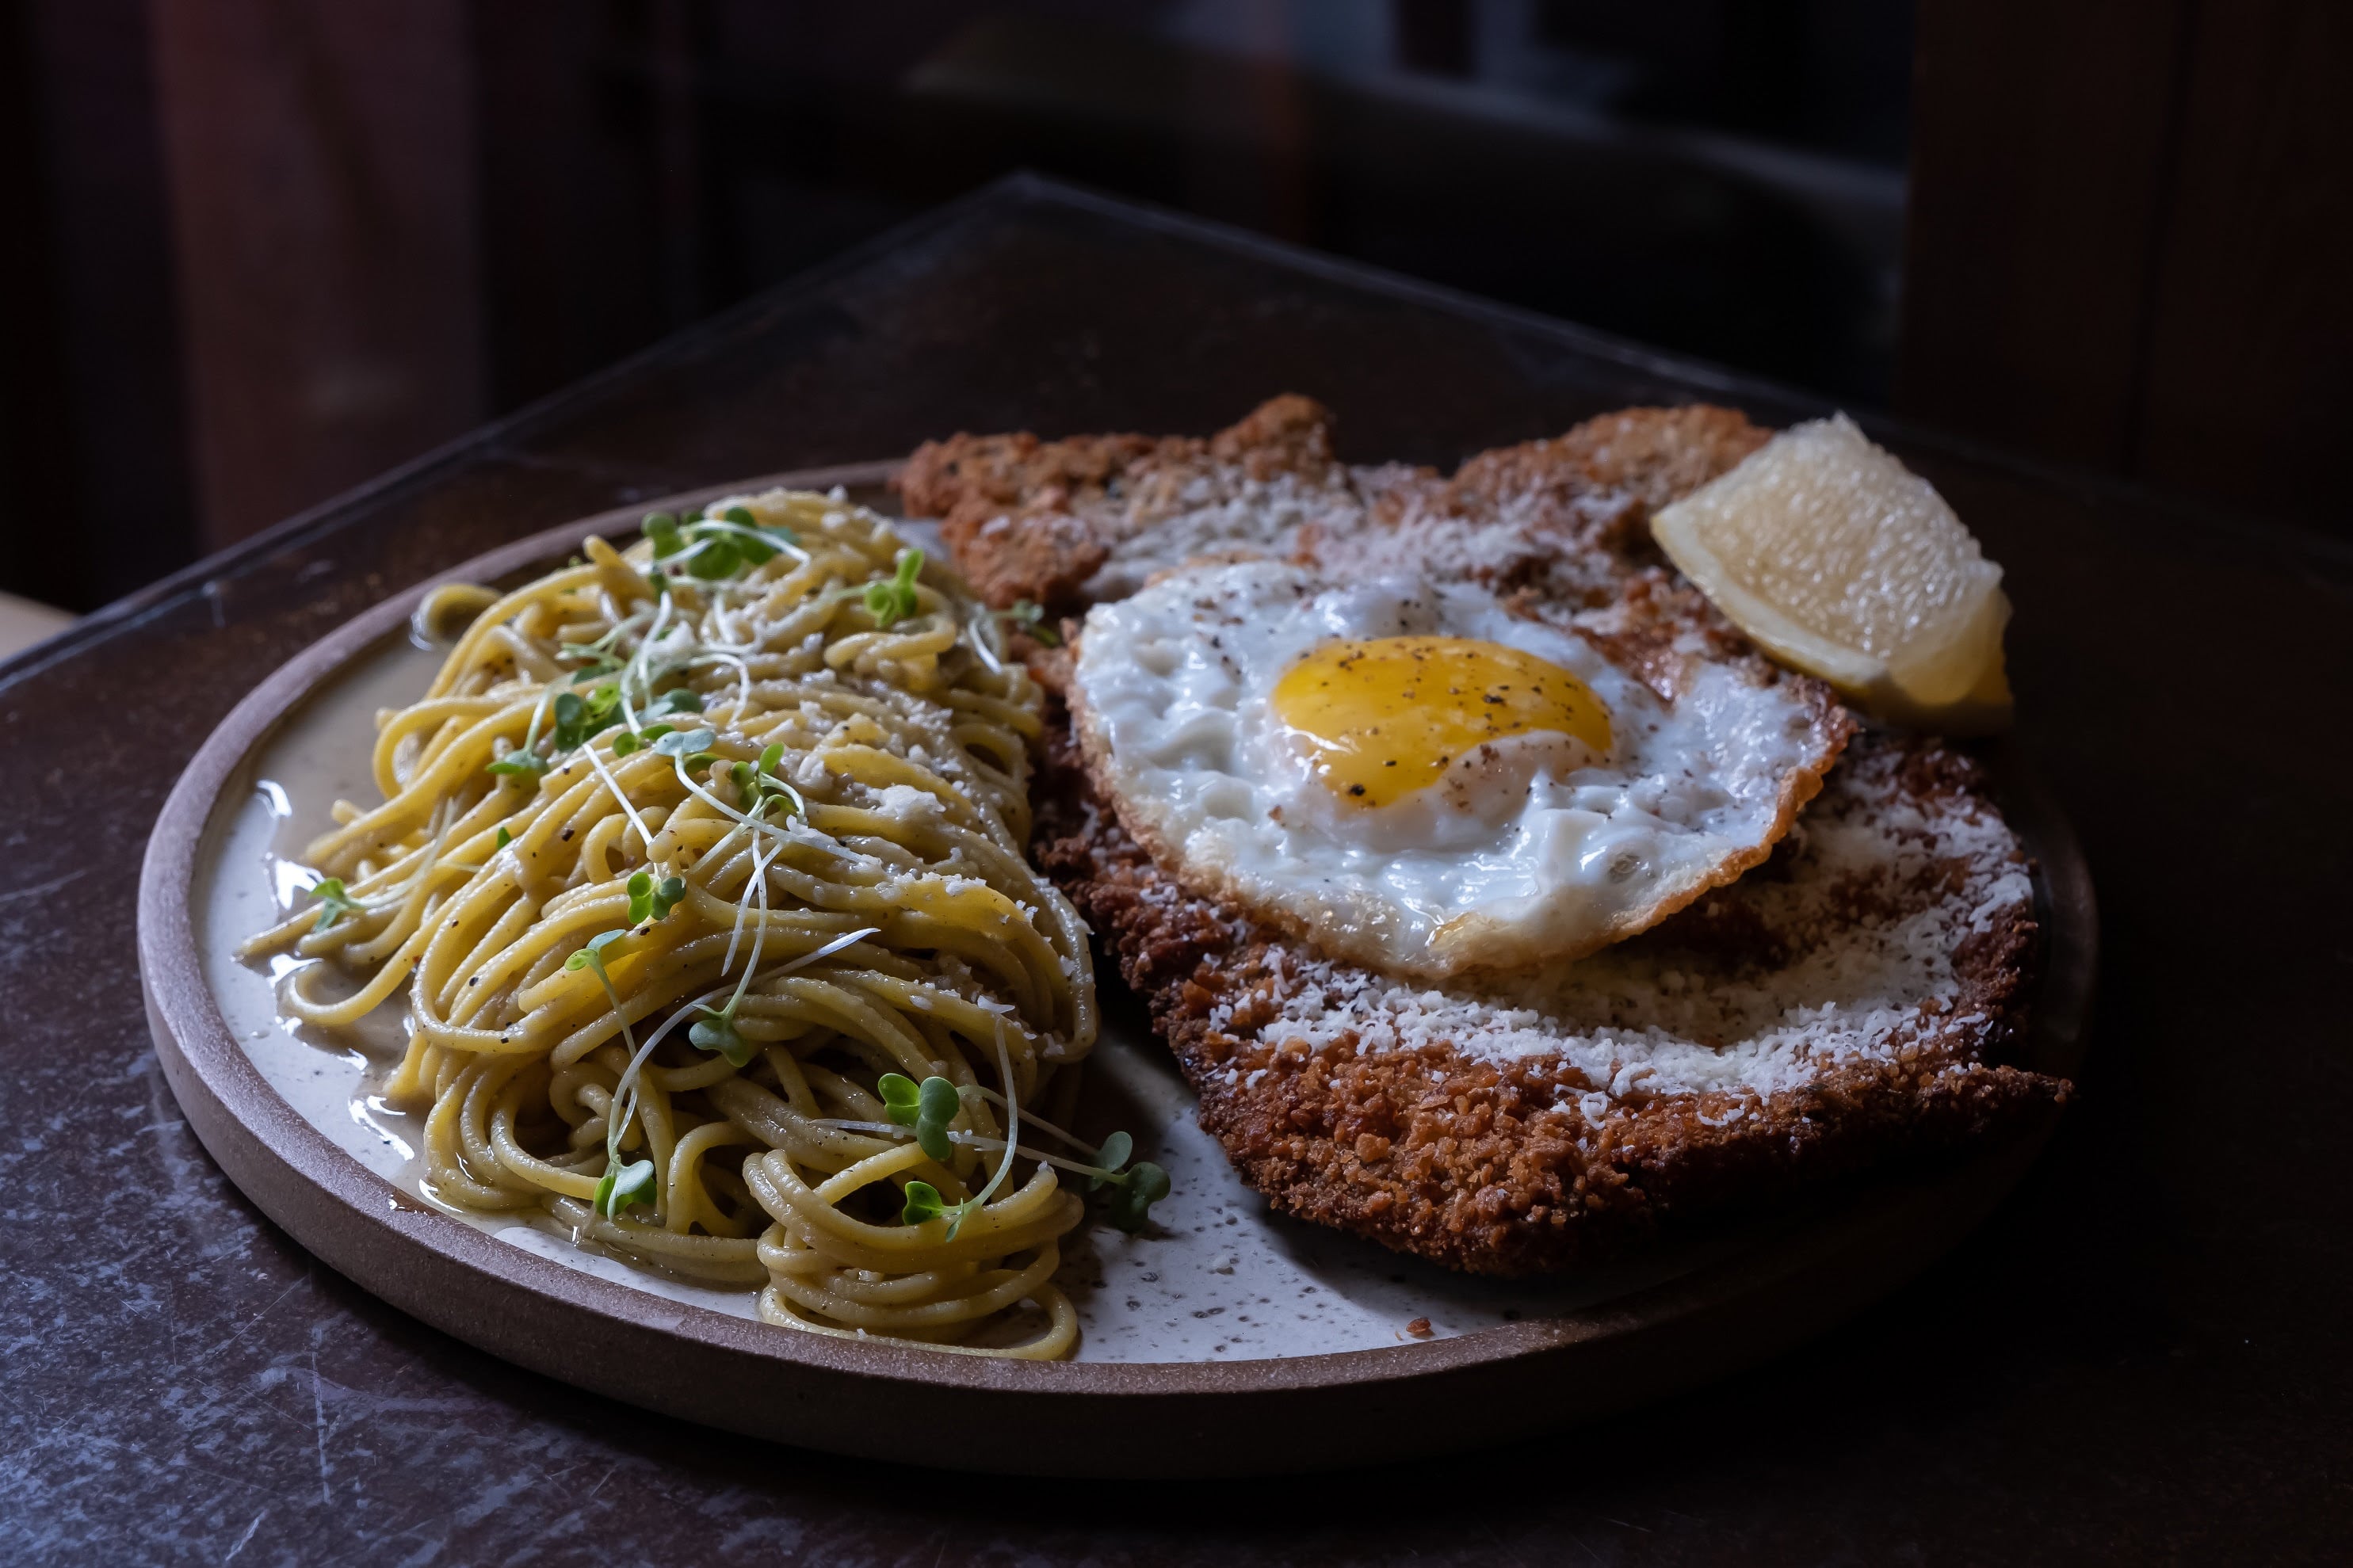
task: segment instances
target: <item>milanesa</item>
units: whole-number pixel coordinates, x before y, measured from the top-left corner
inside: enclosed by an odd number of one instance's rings
[[[1769,858],[1642,933],[1552,971],[1423,979],[1330,955],[1300,932],[1194,889],[1140,844],[1084,765],[1065,722],[1053,731],[1033,847],[1143,996],[1240,1173],[1279,1208],[1469,1272],[1533,1274],[1626,1251],[1670,1217],[1765,1202],[1802,1184],[1889,1159],[2014,1135],[2065,1100],[2068,1085],[2006,1062],[2021,1038],[2036,944],[2027,862],[1973,762],[1935,742],[1864,732],[1823,692],[1813,738],[1838,764]],[[1213,437],[962,436],[919,450],[901,481],[910,511],[940,517],[959,568],[995,605],[1029,599],[1060,614],[1124,597],[1186,563],[1259,559],[1303,562],[1340,577],[1403,566],[1482,586],[1527,615],[1574,624],[1620,670],[1670,696],[1691,658],[1763,662],[1649,544],[1647,515],[1737,463],[1767,433],[1724,408],[1634,409],[1589,421],[1558,438],[1482,453],[1448,478],[1424,468],[1345,467],[1333,458],[1328,415],[1305,398],[1282,397]],[[1067,651],[1029,648],[1033,668],[1065,691],[1073,668]]]

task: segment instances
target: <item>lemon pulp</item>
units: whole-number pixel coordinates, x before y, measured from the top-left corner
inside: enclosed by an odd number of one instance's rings
[[[1776,658],[1828,681],[1879,716],[1954,731],[1982,731],[2006,722],[2010,703],[2000,647],[2010,607],[2000,589],[2001,574],[1935,489],[1841,416],[1783,431],[1733,470],[1653,517],[1653,535],[1671,559],[1731,619]]]

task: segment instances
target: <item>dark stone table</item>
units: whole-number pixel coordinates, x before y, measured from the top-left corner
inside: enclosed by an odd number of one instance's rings
[[[2341,1561],[2353,1549],[2348,1115],[2353,1110],[2353,942],[2339,890],[2353,873],[2353,555],[1887,426],[1882,434],[1938,484],[2008,569],[2021,731],[2079,826],[2103,900],[2106,937],[2099,1033],[2077,1107],[2030,1181],[1963,1249],[1846,1331],[1730,1383],[1600,1426],[1445,1463],[1263,1484],[1041,1486],[851,1463],[679,1426],[510,1368],[387,1310],[315,1263],[228,1187],[189,1133],[155,1066],[133,966],[132,902],[142,839],[173,777],[211,727],[267,670],[364,605],[435,568],[572,516],[731,476],[896,454],[953,429],[1208,431],[1282,388],[1313,394],[1338,410],[1344,456],[1441,462],[1634,402],[1719,398],[1776,423],[1820,412],[1805,399],[1544,321],[1053,187],[1018,182],[954,207],[98,616],[0,671],[0,769],[8,878],[0,888],[0,1267],[5,1268],[0,1561],[526,1563],[1378,1562],[1401,1563]]]

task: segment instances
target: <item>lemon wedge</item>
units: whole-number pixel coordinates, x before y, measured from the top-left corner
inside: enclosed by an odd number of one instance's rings
[[[1985,559],[1976,540],[1936,490],[1841,415],[1782,431],[1730,471],[1652,517],[1652,534],[1673,563],[1730,619],[1777,659],[1827,681],[1875,717],[1950,734],[1986,733],[2007,725],[2012,702],[2003,667],[2002,637],[2010,614],[2000,567]]]

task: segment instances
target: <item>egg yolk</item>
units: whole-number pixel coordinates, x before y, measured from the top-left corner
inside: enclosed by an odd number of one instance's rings
[[[1534,655],[1491,642],[1455,637],[1411,636],[1329,642],[1314,649],[1282,677],[1271,694],[1274,712],[1314,752],[1318,773],[1341,798],[1369,807],[1385,806],[1438,781],[1449,767],[1486,742],[1530,732],[1564,731],[1605,755],[1612,744],[1609,711],[1586,683],[1568,670]]]

